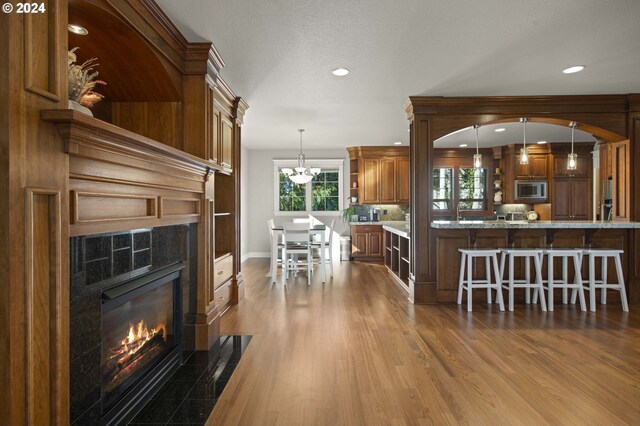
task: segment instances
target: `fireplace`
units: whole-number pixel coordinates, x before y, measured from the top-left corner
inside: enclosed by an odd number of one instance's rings
[[[118,423],[136,411],[151,392],[159,387],[180,361],[181,325],[181,286],[180,273],[183,268],[182,263],[176,263],[155,272],[110,288],[102,292],[101,385],[101,397],[105,423]]]
[[[195,333],[190,321],[196,311],[197,265],[197,224],[150,228],[105,234],[74,237],[70,239],[71,276],[70,307],[70,419],[72,425],[126,423],[194,350]]]

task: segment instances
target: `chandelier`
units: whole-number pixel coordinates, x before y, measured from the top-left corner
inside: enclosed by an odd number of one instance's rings
[[[289,168],[283,168],[282,171],[284,173],[288,176],[290,180],[297,184],[304,184],[312,180],[312,178],[320,173],[321,169],[319,168],[312,168],[306,167],[305,162],[305,156],[302,150],[302,133],[306,130],[302,129],[297,129],[300,134],[300,151],[297,158],[298,166],[293,169]]]

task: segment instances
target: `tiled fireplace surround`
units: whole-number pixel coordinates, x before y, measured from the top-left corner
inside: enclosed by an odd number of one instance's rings
[[[181,261],[184,266],[181,272],[182,294],[182,340],[183,360],[194,350],[194,328],[189,326],[189,319],[196,312],[197,244],[197,224],[159,227],[151,229],[70,238],[71,275],[70,308],[70,418],[72,424],[100,424],[103,413],[101,398],[102,373],[101,368],[101,311],[103,292],[123,282]],[[118,250],[117,241],[132,241],[130,249]]]

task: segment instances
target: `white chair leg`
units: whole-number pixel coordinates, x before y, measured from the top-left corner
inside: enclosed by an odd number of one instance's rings
[[[472,310],[472,288],[471,283],[473,279],[472,274],[472,269],[473,257],[469,256],[467,260],[467,309],[470,313]]]
[[[602,278],[601,299],[601,304],[606,304],[607,294],[607,273],[608,257],[603,255],[602,260]]]
[[[513,311],[514,309],[514,256],[510,255],[509,256],[509,311]]]
[[[525,280],[527,283],[531,283],[530,263],[530,259],[527,257],[524,258],[525,264]],[[531,296],[530,287],[525,288],[525,303],[530,305],[531,301]]]
[[[550,253],[548,256],[547,275],[548,282],[547,286],[548,306],[549,311],[553,311],[554,303],[554,289],[553,285],[554,283],[553,270],[554,256]],[[540,297],[543,298],[545,297]]]
[[[543,296],[542,281],[541,264],[539,256],[535,256],[534,259],[534,264],[536,275],[536,284],[538,289],[539,289],[541,296]],[[540,297],[540,299],[541,307],[542,311],[547,311],[547,309],[546,302],[544,297]]]
[[[464,279],[464,275],[466,258],[466,254],[462,252],[461,257],[460,267],[459,282],[458,289],[457,304],[461,304],[462,302],[462,298]]]
[[[619,254],[614,257],[616,269],[617,278],[619,285],[620,296],[622,305],[622,310],[627,313],[629,310],[626,294],[626,292],[622,270],[620,255]]]
[[[586,304],[584,292],[584,289],[581,272],[581,255],[577,254],[573,255],[575,273],[574,276],[574,282],[578,287],[572,291],[572,295],[573,303],[575,303],[575,295],[577,291],[580,301],[580,306],[582,311],[586,311]]]
[[[496,285],[497,293],[496,297],[501,311],[505,311],[503,298],[502,293],[502,282],[501,277],[499,274],[499,270],[497,258],[497,254],[492,254],[492,258],[494,270],[494,274],[496,279]]]
[[[330,277],[333,278],[334,276],[333,264],[332,253],[333,251],[331,247],[329,247],[329,254],[328,259],[329,257],[330,271]]]
[[[491,274],[490,261],[489,257],[485,257],[485,267],[486,271],[487,287],[487,303],[490,304],[492,303],[491,292]]]
[[[563,304],[567,304],[568,302],[568,289],[566,286],[568,283],[568,257],[564,256],[562,258],[562,277],[563,283],[565,286],[563,289],[562,296],[562,300]]]
[[[590,303],[590,311],[595,312],[596,308],[595,307],[596,292],[595,283],[595,259],[593,254],[589,254],[588,258],[589,266],[589,281]]]

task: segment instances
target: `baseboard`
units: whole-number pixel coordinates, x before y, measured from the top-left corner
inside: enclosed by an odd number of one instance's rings
[[[241,262],[244,262],[250,258],[270,258],[272,253],[268,252],[249,252],[247,253],[241,257]]]

